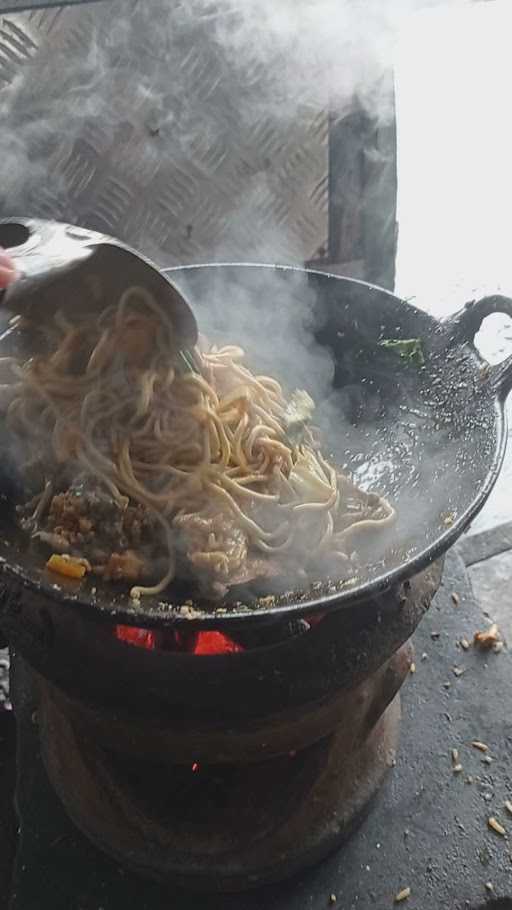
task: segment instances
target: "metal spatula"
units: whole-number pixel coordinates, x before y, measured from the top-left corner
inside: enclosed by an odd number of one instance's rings
[[[117,300],[126,288],[136,285],[150,291],[160,305],[164,306],[175,327],[178,347],[187,350],[197,343],[197,323],[188,303],[169,278],[163,275],[153,263],[122,243],[106,235],[59,222],[27,218],[0,219],[0,244],[13,259],[19,272],[19,279],[1,293],[1,302],[8,314],[25,316],[36,322],[50,320],[57,310],[69,309],[79,313],[97,313]]]

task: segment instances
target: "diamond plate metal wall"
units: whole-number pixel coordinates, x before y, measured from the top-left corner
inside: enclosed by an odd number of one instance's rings
[[[283,84],[280,71],[268,71],[256,54],[241,61],[226,53],[217,35],[214,8],[195,16],[196,5],[165,0],[117,0],[107,3],[0,16],[0,209],[60,218],[113,233],[168,265],[216,259],[298,261],[311,260],[328,247],[328,106],[312,98],[294,96],[290,83]]]

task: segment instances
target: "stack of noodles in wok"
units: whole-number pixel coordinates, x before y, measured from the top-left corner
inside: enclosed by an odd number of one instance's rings
[[[363,492],[323,456],[310,423],[314,404],[303,390],[286,396],[276,379],[254,374],[246,365],[243,349],[233,346],[180,349],[167,313],[145,289],[132,287],[98,317],[58,313],[50,326],[36,328],[42,334],[40,350],[27,360],[4,359],[3,372],[8,375],[7,423],[21,453],[21,470],[31,495],[19,510],[22,527],[53,554],[49,566],[78,577],[91,572],[107,581],[124,581],[134,599],[163,594],[176,576],[195,581],[205,597],[222,598],[231,586],[273,576],[346,578],[353,573],[353,560],[362,540],[388,527],[396,519],[394,510],[379,494]]]

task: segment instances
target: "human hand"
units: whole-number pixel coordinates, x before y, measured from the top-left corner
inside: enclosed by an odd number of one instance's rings
[[[12,259],[0,247],[0,291],[8,287],[17,277],[17,272],[16,267]]]

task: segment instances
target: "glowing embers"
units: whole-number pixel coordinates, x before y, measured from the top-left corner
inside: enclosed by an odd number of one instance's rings
[[[136,647],[148,650],[156,650],[187,653],[201,655],[211,655],[241,652],[245,649],[230,637],[218,631],[211,630],[188,633],[169,630],[154,631],[131,626],[117,625],[115,629],[115,637],[119,640]]]

